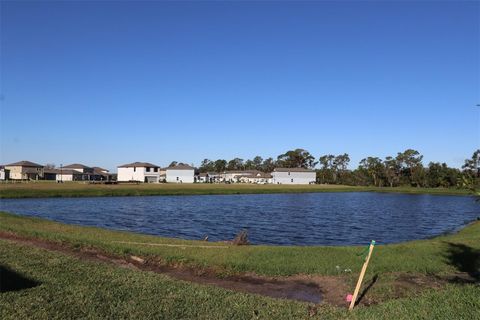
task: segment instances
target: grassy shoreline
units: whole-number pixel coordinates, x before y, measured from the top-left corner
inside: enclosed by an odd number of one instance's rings
[[[103,318],[128,318],[275,319],[470,319],[480,318],[480,288],[475,270],[480,258],[480,220],[470,224],[457,233],[430,239],[376,247],[366,276],[364,288],[371,282],[367,297],[379,302],[370,306],[359,306],[351,314],[344,307],[323,303],[313,306],[309,303],[276,299],[178,280],[159,274],[76,258],[62,253],[24,245],[0,238],[0,266],[38,282],[36,286],[18,291],[0,292],[0,319]],[[357,255],[362,247],[305,247],[235,246],[223,243],[224,249],[214,249],[219,243],[165,238],[96,228],[70,225],[0,212],[0,232],[13,234],[32,239],[41,239],[67,246],[79,252],[97,249],[118,257],[136,255],[152,261],[194,267],[201,272],[207,268],[215,270],[218,276],[241,273],[262,275],[277,278],[298,274],[308,277],[324,276],[344,279],[347,290],[352,290],[362,262]],[[398,284],[400,278],[434,281],[444,276],[459,273],[474,275],[475,282],[464,283],[453,278],[438,287],[432,286],[420,289],[406,281],[407,287]],[[148,246],[137,243],[170,244],[175,246]],[[339,273],[339,269],[352,268],[352,273]]]
[[[112,254],[123,256],[131,254],[162,259],[165,263],[179,263],[196,267],[209,267],[217,269],[221,272],[251,272],[268,276],[285,276],[297,274],[337,275],[336,265],[357,272],[361,266],[357,254],[364,248],[356,246],[269,246],[265,245],[235,246],[231,244],[169,238],[139,234],[123,231],[116,231],[99,228],[65,224],[44,219],[17,215],[0,211],[0,232],[10,232],[21,236],[68,244],[76,248],[87,247],[95,247]],[[474,221],[456,233],[436,237],[431,239],[417,240],[402,243],[376,246],[376,261],[371,267],[371,272],[416,272],[431,274],[455,272],[458,268],[448,260],[448,255],[458,249],[457,244],[475,252],[480,250],[480,221]],[[227,246],[226,250],[212,250],[203,246],[219,246]],[[154,244],[160,246],[142,245],[142,243]],[[406,254],[409,258],[408,261],[403,261]],[[162,246],[166,244],[175,246]]]
[[[110,185],[102,185],[79,183],[75,182],[60,184],[48,182],[34,182],[30,183],[24,183],[0,184],[0,199],[15,198],[73,197],[141,196],[184,195],[221,195],[246,194],[303,193],[338,192],[373,192],[438,195],[469,195],[469,190],[463,189],[429,188],[397,187],[392,188],[386,187],[366,187],[335,185],[261,185],[239,184],[146,184],[132,185],[128,184]]]

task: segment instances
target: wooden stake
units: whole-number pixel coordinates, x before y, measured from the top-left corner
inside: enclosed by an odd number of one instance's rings
[[[356,286],[349,308],[350,312],[353,309],[356,302],[357,297],[366,271],[375,243],[373,239],[369,247],[369,251],[366,259],[364,263],[358,280]]]

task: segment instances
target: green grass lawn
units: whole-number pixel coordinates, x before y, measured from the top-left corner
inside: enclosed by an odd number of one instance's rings
[[[82,197],[105,196],[141,196],[164,195],[194,195],[217,194],[250,194],[283,193],[326,192],[360,192],[364,191],[410,193],[413,194],[434,194],[457,195],[467,195],[470,191],[463,189],[427,188],[399,187],[388,188],[344,186],[340,185],[267,185],[243,184],[137,184],[102,185],[73,182],[60,184],[44,181],[42,182],[18,183],[4,183],[0,184],[0,198],[23,198],[46,197]]]
[[[62,254],[0,240],[0,265],[39,282],[38,286],[25,290],[0,293],[0,319],[47,318],[142,318],[263,319],[300,319],[309,317],[307,303],[274,299],[230,291],[216,287],[199,285],[171,279],[163,275],[150,272],[125,269],[103,263],[84,261]],[[366,284],[375,274],[380,278],[369,294],[382,303],[367,307],[362,305],[351,314],[343,308],[322,304],[318,307],[316,318],[324,319],[480,319],[480,289],[477,272],[480,265],[480,222],[474,222],[458,233],[431,239],[376,247],[366,277]],[[357,255],[362,249],[358,247],[289,247],[267,246],[234,246],[226,244],[164,238],[86,227],[67,225],[45,220],[0,213],[0,232],[10,232],[26,237],[44,239],[64,244],[74,248],[96,248],[117,256],[135,255],[161,263],[178,264],[215,270],[219,275],[252,272],[260,275],[281,276],[296,274],[343,276],[352,289],[362,262]],[[464,284],[453,281],[447,282],[440,288],[408,292],[400,297],[392,292],[397,275],[438,277],[459,272],[476,277],[477,283]],[[180,245],[185,247],[152,246],[123,243],[117,241]],[[351,274],[340,274],[337,267],[353,269]],[[228,248],[206,248],[193,246],[220,246]]]

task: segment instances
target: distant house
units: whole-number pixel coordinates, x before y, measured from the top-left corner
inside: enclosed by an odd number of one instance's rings
[[[264,173],[258,170],[230,170],[225,172],[221,174],[221,180],[224,182],[237,183],[235,182],[248,183],[271,183],[271,178],[270,174]]]
[[[44,170],[44,175],[43,179],[45,180],[49,180],[53,181],[57,180],[57,174],[61,171],[53,168],[49,168],[45,167]]]
[[[194,181],[194,173],[195,169],[192,167],[188,165],[183,164],[179,164],[179,165],[172,167],[170,167],[166,168],[166,182],[175,183],[193,183]]]
[[[249,174],[238,176],[237,178],[239,182],[247,183],[260,184],[267,184],[272,183],[272,178],[273,178],[271,174],[258,171],[257,172],[253,172]]]
[[[4,166],[0,166],[0,180],[8,180],[9,176],[8,175],[9,172],[10,171],[6,170]]]
[[[108,170],[98,167],[91,167],[81,164],[76,163],[61,167],[62,170],[66,170],[68,176],[67,179],[72,178],[72,181],[107,181],[111,180],[111,175]],[[75,174],[80,173],[81,175]],[[69,181],[68,179],[64,181]]]
[[[9,178],[13,180],[36,180],[43,179],[44,175],[44,166],[39,164],[28,161],[22,161],[13,163],[5,165],[5,170],[9,170]]]
[[[109,172],[109,170],[99,167],[93,167],[93,169],[94,175],[96,179],[94,180],[108,181],[112,181],[114,177],[114,175]]]
[[[221,179],[221,174],[214,172],[207,172],[205,173],[199,173],[199,174],[195,176],[196,182],[209,183],[220,182],[222,178]]]
[[[160,167],[156,165],[150,163],[144,162],[136,162],[127,164],[116,167],[118,170],[117,181],[121,182],[125,182],[134,181],[141,182],[156,183],[160,182]]]
[[[92,167],[94,171],[95,172],[107,174],[109,173],[109,170],[99,167]]]
[[[272,173],[272,183],[277,184],[310,184],[315,183],[316,179],[316,171],[302,168],[276,168]]]

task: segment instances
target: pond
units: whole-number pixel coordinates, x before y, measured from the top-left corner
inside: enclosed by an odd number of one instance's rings
[[[285,245],[355,245],[366,244],[373,239],[382,244],[401,242],[406,240],[423,239],[457,230],[480,215],[480,204],[475,202],[472,197],[461,196],[416,195],[358,192],[348,193],[320,193],[241,195],[164,196],[132,197],[58,198],[26,199],[1,199],[0,210],[23,215],[40,217],[66,223],[100,227],[168,237],[175,237],[187,239],[203,239],[207,234],[210,241],[231,240],[241,229],[247,229],[251,244]]]

